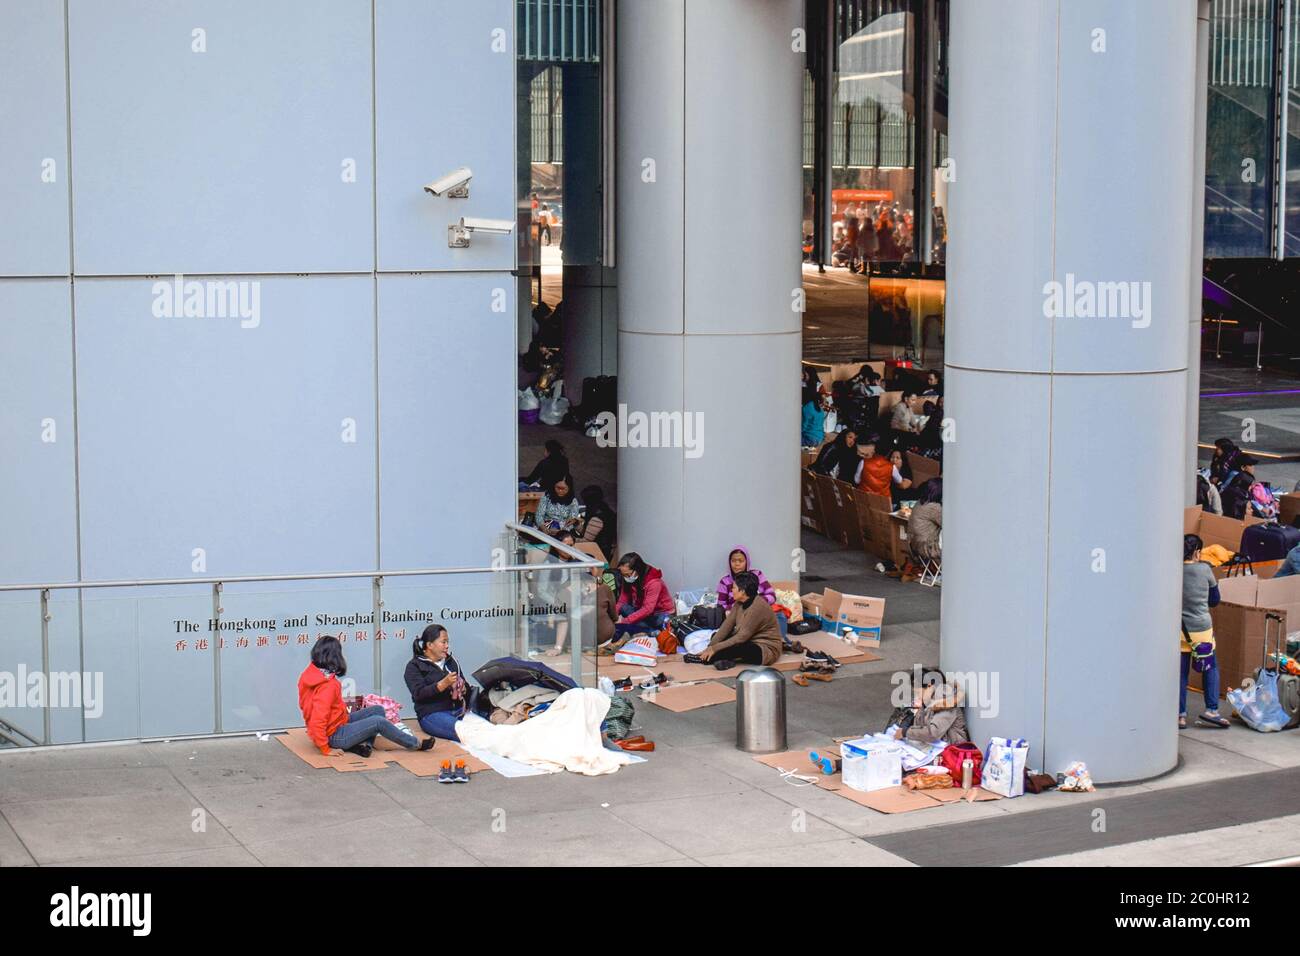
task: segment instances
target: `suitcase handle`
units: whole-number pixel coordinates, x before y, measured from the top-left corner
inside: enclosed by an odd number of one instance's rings
[[[1262,668],[1268,670],[1277,669],[1279,660],[1285,649],[1285,631],[1284,618],[1280,615],[1271,611],[1265,613],[1263,648]],[[1270,621],[1275,623],[1275,654],[1272,667],[1269,666],[1269,645]]]

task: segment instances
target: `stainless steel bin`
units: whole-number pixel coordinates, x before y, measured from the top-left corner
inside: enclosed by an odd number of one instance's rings
[[[738,749],[751,753],[771,753],[786,750],[786,709],[785,696],[786,682],[783,673],[769,667],[755,667],[743,671],[737,679],[737,700],[736,713]]]

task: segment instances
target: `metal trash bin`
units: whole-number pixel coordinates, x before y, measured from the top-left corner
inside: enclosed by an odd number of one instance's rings
[[[770,667],[755,667],[743,671],[737,679],[737,704],[736,708],[737,748],[748,753],[774,753],[786,750],[786,704],[785,699],[786,681],[782,673]]]

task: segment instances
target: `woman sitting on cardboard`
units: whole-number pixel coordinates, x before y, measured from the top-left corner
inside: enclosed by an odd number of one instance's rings
[[[756,575],[748,570],[735,574],[732,589],[733,604],[722,625],[715,631],[708,646],[698,656],[701,662],[712,663],[719,670],[727,670],[739,664],[771,665],[781,657],[783,645],[775,613],[770,605],[759,597],[760,585]]]
[[[339,639],[325,634],[317,640],[311,651],[311,660],[300,676],[298,683],[299,704],[309,737],[323,755],[330,756],[334,748],[369,758],[376,737],[383,736],[407,749],[429,750],[433,747],[433,740],[421,741],[404,726],[396,725],[389,721],[382,706],[376,705],[357,709],[349,714],[343,701],[340,679],[346,675],[347,667]]]
[[[736,575],[748,571],[753,573],[757,578],[759,587],[759,596],[770,605],[776,605],[776,591],[760,570],[751,568],[748,550],[741,546],[736,546],[729,553],[729,572],[720,579],[717,586],[717,602],[724,612],[730,610],[734,603],[733,590]]]
[[[910,722],[905,718],[895,734],[896,739],[904,740],[921,747],[928,747],[940,741],[948,743],[962,743],[970,740],[966,724],[960,686],[939,682],[925,684],[913,698],[911,712],[913,716]]]
[[[853,428],[847,428],[839,433],[835,441],[824,446],[811,468],[813,472],[855,484],[862,465],[862,460],[857,449],[857,435]]]
[[[450,654],[449,634],[444,626],[430,623],[412,643],[413,656],[406,666],[404,680],[411,694],[419,724],[430,737],[458,741],[455,724],[465,713],[467,697],[466,684],[462,676],[460,666]]]
[[[617,598],[616,642],[638,633],[657,634],[676,610],[676,605],[659,569],[650,566],[635,552],[630,552],[619,558],[617,567],[620,587]]]

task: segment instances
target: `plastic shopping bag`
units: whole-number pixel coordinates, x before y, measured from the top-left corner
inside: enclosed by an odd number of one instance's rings
[[[1283,730],[1290,720],[1279,699],[1277,672],[1260,668],[1253,683],[1227,692],[1227,698],[1243,721],[1253,729],[1262,732],[1273,732]]]
[[[981,770],[981,786],[986,790],[1007,797],[1021,796],[1024,791],[1024,775],[1029,749],[1027,741],[1017,738],[992,737]]]
[[[657,662],[658,652],[658,645],[655,636],[646,635],[632,638],[616,651],[614,657],[615,663],[633,664],[653,668]]]

